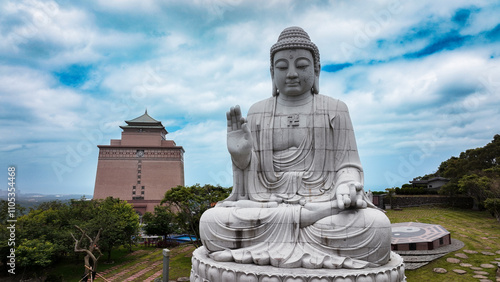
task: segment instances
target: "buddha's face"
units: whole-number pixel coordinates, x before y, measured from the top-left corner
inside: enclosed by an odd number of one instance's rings
[[[280,94],[280,95],[295,96],[310,92],[315,80],[314,63],[313,57],[310,51],[305,49],[290,49],[286,50],[283,50],[276,52],[273,59],[274,67],[273,81],[278,89]]]

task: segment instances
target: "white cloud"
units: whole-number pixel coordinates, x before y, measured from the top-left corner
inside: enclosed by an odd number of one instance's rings
[[[101,9],[106,10],[111,12],[134,13],[143,13],[154,12],[159,10],[158,1],[150,0],[95,0],[94,3],[98,5]],[[171,2],[170,0],[166,2]]]
[[[485,8],[476,13],[472,13],[468,22],[468,26],[461,30],[461,34],[466,35],[476,35],[482,32],[491,30],[499,24],[496,15],[496,9],[487,9]]]

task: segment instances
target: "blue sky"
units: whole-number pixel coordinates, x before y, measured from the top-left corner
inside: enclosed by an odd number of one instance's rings
[[[7,179],[7,166],[17,166],[17,187],[23,192],[93,194],[97,162],[97,146],[119,138],[124,121],[142,115],[146,107],[150,116],[162,121],[169,133],[167,137],[185,148],[185,180],[187,185],[204,183],[232,186],[231,165],[225,142],[225,110],[238,103],[245,114],[251,104],[272,95],[269,69],[269,49],[285,26],[302,26],[319,48],[321,57],[320,93],[345,101],[349,107],[365,172],[365,190],[379,190],[404,184],[414,177],[434,172],[441,162],[469,148],[484,146],[500,131],[500,7],[499,1],[343,1],[244,1],[240,0],[178,1],[131,0],[121,1],[47,1],[29,0],[25,1],[1,1],[0,7],[0,160]]]

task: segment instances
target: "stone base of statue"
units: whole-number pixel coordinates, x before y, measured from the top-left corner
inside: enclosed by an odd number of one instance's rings
[[[385,265],[376,268],[354,269],[324,269],[288,268],[278,268],[271,266],[263,266],[251,264],[242,264],[231,262],[220,262],[212,260],[208,255],[206,248],[202,246],[197,249],[193,252],[192,263],[192,268],[190,278],[190,282],[287,282],[316,282],[365,281],[387,281],[393,282],[406,281],[403,260],[398,254],[391,252],[391,257],[389,262]]]

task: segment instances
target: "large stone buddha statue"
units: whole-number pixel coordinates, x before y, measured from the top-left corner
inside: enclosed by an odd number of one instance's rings
[[[347,107],[342,101],[319,94],[320,55],[318,49],[303,29],[296,27],[284,29],[270,51],[273,92],[272,97],[256,103],[249,109],[247,118],[243,118],[239,106],[232,107],[227,114],[227,145],[233,162],[234,182],[232,194],[225,200],[203,214],[200,225],[201,239],[211,258],[216,261],[246,264],[267,265],[283,268],[355,268],[377,267],[387,263],[390,257],[391,230],[389,221],[385,214],[371,203],[363,189],[363,171],[358,155],[353,128]]]

